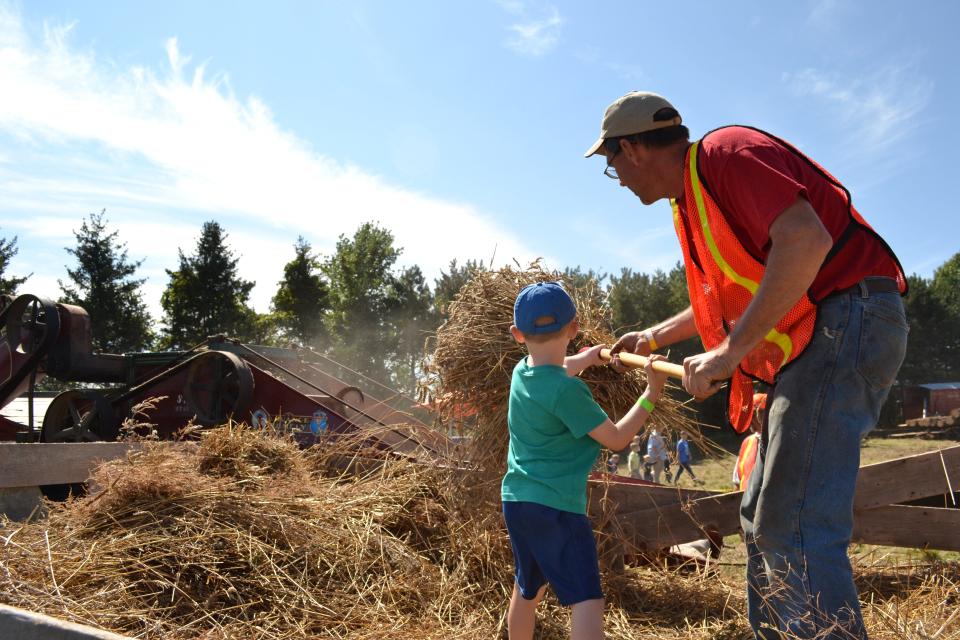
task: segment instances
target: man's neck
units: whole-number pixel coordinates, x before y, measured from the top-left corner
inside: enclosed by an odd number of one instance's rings
[[[684,175],[687,158],[687,153],[692,144],[691,142],[686,142],[678,145],[673,151],[671,159],[671,184],[668,186],[672,194],[670,197],[676,200],[682,199],[684,192]]]

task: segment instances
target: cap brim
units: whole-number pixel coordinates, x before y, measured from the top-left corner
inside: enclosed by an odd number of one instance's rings
[[[587,151],[584,155],[585,158],[588,158],[597,153],[603,145],[604,141],[604,137],[600,137]]]

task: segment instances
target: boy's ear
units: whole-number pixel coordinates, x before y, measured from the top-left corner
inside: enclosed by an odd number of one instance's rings
[[[524,343],[525,341],[524,337],[522,333],[515,325],[511,325],[510,332],[514,339],[519,343]]]

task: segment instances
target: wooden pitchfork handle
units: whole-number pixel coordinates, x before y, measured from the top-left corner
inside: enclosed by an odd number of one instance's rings
[[[684,374],[684,370],[683,366],[665,361],[654,361],[653,368],[657,371],[664,373],[673,378],[682,379]],[[648,358],[640,355],[621,351],[618,355],[623,364],[635,368],[641,368],[646,366],[648,362]],[[600,358],[606,361],[611,361],[611,354],[610,349],[602,349],[600,352]]]

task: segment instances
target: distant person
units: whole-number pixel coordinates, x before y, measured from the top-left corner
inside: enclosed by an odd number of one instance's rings
[[[751,430],[750,434],[742,441],[737,460],[734,467],[732,479],[734,490],[740,491],[745,489],[755,465],[761,437],[763,416],[766,409],[767,394],[758,393],[753,395],[753,415],[750,426]]]
[[[652,469],[653,482],[657,483],[661,483],[661,476],[663,472],[667,458],[667,453],[666,446],[662,437],[656,428],[651,430],[647,440],[647,447],[646,454]]]
[[[511,335],[526,346],[529,355],[521,359],[513,370],[508,405],[509,448],[501,492],[504,518],[512,547],[515,566],[515,581],[507,616],[509,640],[532,640],[537,607],[549,582],[562,606],[571,607],[571,637],[580,640],[600,640],[603,636],[603,599],[594,529],[586,515],[588,476],[603,446],[612,451],[622,450],[641,429],[662,393],[666,376],[652,369],[652,362],[645,369],[648,386],[636,403],[617,424],[612,422],[594,399],[589,388],[576,374],[589,366],[602,364],[599,345],[573,356],[564,357],[570,342],[580,333],[574,303],[558,283],[543,282],[525,287],[516,298]]]
[[[640,456],[641,442],[639,436],[635,436],[632,440],[630,446],[630,452],[628,456],[628,470],[630,478],[641,479],[641,454]]]
[[[607,465],[607,472],[611,474],[617,475],[619,468],[619,454],[613,454],[608,458]]]
[[[674,478],[674,485],[679,482],[680,477],[684,470],[689,474],[695,483],[701,484],[693,472],[691,465],[691,457],[688,440],[685,433],[681,432],[677,444],[676,448],[678,467],[676,475]]]

